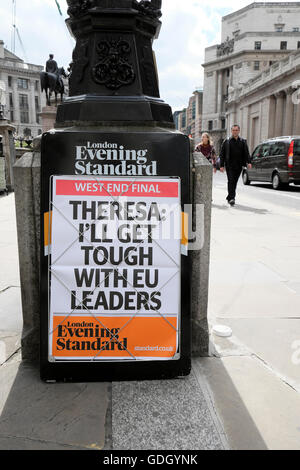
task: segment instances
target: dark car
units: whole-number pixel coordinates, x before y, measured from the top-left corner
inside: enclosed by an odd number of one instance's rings
[[[300,185],[300,136],[291,136],[287,137],[280,137],[269,139],[256,147],[252,155],[252,169],[243,169],[243,181],[245,185],[249,184],[253,181],[268,182],[272,183],[273,189],[280,189],[292,183],[296,185]]]

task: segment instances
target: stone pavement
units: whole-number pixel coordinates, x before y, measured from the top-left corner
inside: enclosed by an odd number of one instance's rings
[[[267,229],[263,230],[262,217],[266,210],[263,203],[254,203],[248,193],[241,191],[240,206],[234,213],[224,206],[224,178],[218,174],[215,180],[212,242],[211,281],[209,308],[209,324],[222,323],[233,327],[233,336],[227,340],[212,336],[211,357],[194,359],[191,376],[177,380],[106,383],[46,384],[40,381],[38,365],[20,362],[20,336],[22,325],[16,234],[13,195],[0,197],[0,319],[0,449],[57,449],[76,450],[80,449],[129,450],[271,449],[300,449],[300,396],[297,388],[299,368],[295,369],[279,355],[288,341],[282,329],[290,318],[295,329],[298,318],[295,313],[296,297],[282,289],[286,283],[264,264],[269,259],[261,257],[265,247],[271,247],[266,242],[267,230],[273,230],[272,216],[275,224],[282,223],[280,210],[274,210],[264,222]],[[283,304],[287,310],[283,325],[276,326],[276,322],[281,320]],[[248,239],[258,233],[254,245]],[[275,301],[270,302],[270,293],[274,291]],[[273,256],[272,263],[281,262]],[[226,279],[220,275],[226,269]],[[280,239],[280,234],[276,234],[276,240]]]

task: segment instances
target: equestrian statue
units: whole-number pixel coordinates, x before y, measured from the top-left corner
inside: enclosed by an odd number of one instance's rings
[[[60,95],[61,97],[61,102],[63,102],[63,95],[65,90],[64,86],[63,77],[67,78],[68,76],[63,67],[59,68],[58,67],[57,63],[54,59],[54,55],[50,54],[47,62],[46,63],[45,71],[41,72],[40,75],[41,89],[46,92],[47,105],[51,107],[51,96],[53,92],[55,95],[55,103],[57,107],[57,96]]]

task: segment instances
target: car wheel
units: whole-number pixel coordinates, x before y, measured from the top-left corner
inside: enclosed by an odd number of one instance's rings
[[[278,190],[281,188],[282,184],[278,173],[274,173],[272,177],[272,185],[273,189]]]
[[[244,171],[243,173],[242,180],[243,178],[243,183],[244,185],[248,185],[252,182],[249,179],[249,177],[247,171]]]

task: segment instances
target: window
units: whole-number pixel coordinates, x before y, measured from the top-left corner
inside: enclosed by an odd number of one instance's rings
[[[38,96],[35,96],[35,105],[36,119],[36,123],[39,123],[40,121],[39,115],[38,114],[40,111],[39,99]]]
[[[261,156],[261,151],[262,147],[261,145],[257,147],[254,151],[252,155],[252,158],[260,158]]]
[[[28,88],[28,81],[27,79],[19,78],[18,79],[18,88],[25,89],[27,90]]]
[[[287,41],[281,41],[280,45],[280,49],[283,50],[287,50]]]
[[[283,32],[283,27],[281,26],[276,26],[275,29],[276,32]]]
[[[297,44],[297,49],[300,49],[300,41],[298,41]]]
[[[10,76],[8,76],[8,85],[11,89],[12,85],[12,77]]]
[[[20,119],[21,123],[29,123],[29,113],[28,96],[23,94],[20,94],[19,97],[20,115]]]
[[[38,92],[39,90],[39,82],[37,79],[35,82],[35,91]]]
[[[24,94],[20,94],[19,97],[20,110],[21,109],[29,110],[27,109],[29,109],[28,100],[28,96]]]
[[[20,113],[20,122],[23,123],[29,123],[29,115],[28,111],[25,111],[21,110]]]
[[[254,64],[254,70],[260,70],[260,62],[259,61],[255,61]]]
[[[300,156],[300,140],[295,140],[294,143],[294,156]]]
[[[269,144],[263,144],[261,147],[261,153],[260,151],[261,155],[259,156],[263,157],[266,157],[270,155],[270,153],[271,145]]]
[[[213,121],[211,120],[209,121],[208,122],[208,129],[210,132],[213,128]]]
[[[299,32],[299,27],[293,27],[293,32]]]
[[[26,137],[31,137],[31,129],[29,128],[25,128],[23,132],[25,138]]]
[[[9,93],[9,104],[10,108],[13,108],[13,94],[11,93]]]
[[[226,128],[226,120],[227,119],[223,118],[221,120],[221,128],[224,129]]]
[[[195,120],[196,116],[196,103],[197,102],[193,101],[192,106],[192,120]]]
[[[184,128],[186,127],[186,117],[185,113],[182,114],[181,123],[181,127]]]
[[[276,143],[272,143],[270,147],[270,155],[273,156],[285,155],[287,150],[287,143],[285,142],[274,142]]]
[[[255,44],[255,50],[261,50],[261,41],[256,41]]]

